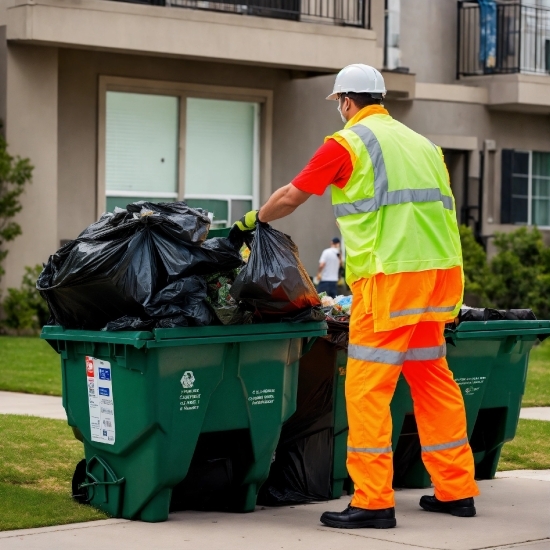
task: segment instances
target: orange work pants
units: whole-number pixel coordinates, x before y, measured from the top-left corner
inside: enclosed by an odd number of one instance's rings
[[[353,286],[353,303],[350,324],[350,339],[346,379],[346,401],[349,426],[347,468],[355,486],[351,505],[366,509],[382,509],[394,506],[392,449],[391,445],[392,427],[390,404],[401,371],[410,386],[422,450],[422,458],[435,487],[435,495],[441,502],[476,496],[479,492],[474,476],[474,461],[467,437],[465,412],[462,394],[449,369],[445,357],[444,322],[427,321],[388,330],[375,332],[373,315],[369,297],[370,288],[367,280],[359,280]]]

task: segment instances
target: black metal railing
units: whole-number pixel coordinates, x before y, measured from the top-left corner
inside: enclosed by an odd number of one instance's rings
[[[186,8],[233,13],[314,23],[318,23],[365,28],[370,28],[370,0],[225,0],[221,1],[199,0],[114,0],[126,2],[160,6]]]
[[[515,2],[506,2],[498,3],[486,2],[458,1],[457,64],[457,78],[464,76],[513,73],[546,74],[550,73],[550,8]]]

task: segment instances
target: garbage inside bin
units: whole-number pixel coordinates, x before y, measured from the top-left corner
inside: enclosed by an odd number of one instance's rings
[[[499,310],[488,308],[471,308],[467,306],[462,306],[459,313],[458,322],[474,321],[486,321],[509,320],[536,320],[537,318],[531,309],[521,309]]]
[[[216,317],[223,325],[250,324],[253,320],[253,316],[252,312],[248,311],[231,296],[231,291],[232,285],[238,273],[238,269],[230,272],[218,273],[206,277],[207,289],[207,301],[214,313]]]
[[[255,230],[250,247],[251,252],[248,262],[242,268],[231,289],[233,298],[246,304],[254,313],[256,317],[265,320],[276,320],[294,313],[320,307],[321,303],[313,284],[298,256],[298,249],[290,237],[266,224],[260,223]]]

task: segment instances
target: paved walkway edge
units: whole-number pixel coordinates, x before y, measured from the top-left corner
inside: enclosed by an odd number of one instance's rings
[[[98,520],[94,520],[87,522],[74,523],[55,526],[51,526],[35,528],[13,530],[0,532],[0,539],[10,538],[23,536],[44,534],[44,533],[64,531],[77,530],[101,527],[115,524],[126,523],[132,523],[131,520],[116,518],[114,519]]]

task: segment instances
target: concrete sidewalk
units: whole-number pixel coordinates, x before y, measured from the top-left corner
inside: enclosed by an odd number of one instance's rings
[[[62,401],[60,397],[45,396],[39,395],[21,393],[0,391],[0,414],[23,414],[48,418],[61,419],[66,420],[66,415],[62,405]],[[520,418],[550,421],[550,407],[533,407],[521,409]]]
[[[62,401],[61,397],[38,395],[12,392],[0,391],[0,414],[9,414],[28,415],[49,418],[66,420],[67,418],[65,411],[62,405]]]
[[[348,504],[348,497],[330,502],[279,508],[258,508],[254,514],[232,514],[212,512],[183,512],[171,514],[167,523],[150,524],[116,519],[56,527],[0,533],[0,549],[5,550],[96,550],[100,548],[123,550],[159,549],[164,550],[297,550],[341,550],[348,547],[370,550],[550,550],[550,472],[544,472],[538,479],[521,479],[513,477],[480,482],[481,496],[475,500],[479,515],[475,518],[461,518],[425,512],[419,508],[418,501],[423,494],[429,494],[430,490],[401,490],[396,493],[398,528],[386,530],[363,529],[357,530],[337,530],[326,528],[319,523],[320,514],[327,509],[341,510]]]
[[[546,421],[550,421],[550,407],[530,407],[528,408],[522,408],[520,412],[520,418],[524,419],[541,420]]]

